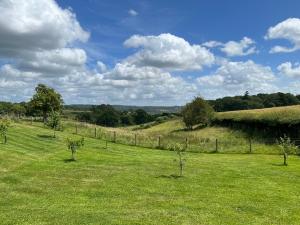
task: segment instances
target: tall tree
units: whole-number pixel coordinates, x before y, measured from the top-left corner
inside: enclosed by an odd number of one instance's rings
[[[35,89],[36,93],[33,96],[29,103],[30,107],[36,112],[40,113],[43,117],[45,123],[50,112],[55,111],[61,111],[63,103],[63,100],[61,95],[52,88],[49,87],[43,84],[38,84],[38,85]]]
[[[188,129],[192,129],[194,125],[207,125],[210,123],[213,113],[213,109],[203,98],[199,97],[196,97],[191,103],[187,103],[183,110],[182,109],[183,120],[185,124]]]

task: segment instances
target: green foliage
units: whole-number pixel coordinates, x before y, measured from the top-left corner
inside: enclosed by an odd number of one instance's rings
[[[188,129],[192,129],[194,125],[208,125],[211,121],[213,114],[213,109],[203,98],[199,97],[196,97],[191,103],[187,103],[186,105],[182,110],[183,121]]]
[[[209,101],[216,111],[219,112],[238,110],[255,109],[265,108],[272,107],[287,106],[300,104],[300,96],[296,96],[292,94],[288,93],[281,93],[281,92],[269,94],[259,94],[250,96],[247,90],[243,96],[226,97],[213,100]]]
[[[7,135],[8,129],[10,125],[10,120],[6,118],[2,119],[0,119],[0,135],[3,139],[3,143],[6,144],[7,142]]]
[[[67,146],[70,151],[71,151],[72,155],[72,160],[76,161],[75,155],[78,149],[79,149],[84,146],[84,137],[80,138],[82,139],[77,139],[67,138]]]
[[[40,114],[43,116],[44,122],[46,122],[49,113],[53,111],[61,111],[63,103],[63,100],[60,94],[53,89],[43,84],[38,84],[38,85],[35,89],[36,93],[33,96],[29,103],[29,105],[33,113],[34,112]]]
[[[179,173],[179,177],[182,177],[183,173],[183,171],[185,164],[184,154],[186,150],[186,149],[183,145],[179,144],[173,144],[168,146],[168,150],[176,152],[176,153],[178,157],[178,159],[174,161],[178,161]]]
[[[53,128],[53,137],[57,136],[55,135],[55,131],[59,129],[61,122],[61,120],[60,113],[56,111],[51,111],[50,115],[48,119],[47,126],[49,126],[52,130]]]
[[[147,123],[153,120],[151,116],[152,115],[149,115],[145,110],[141,109],[138,109],[134,112],[133,117],[134,121],[136,125]]]
[[[279,141],[278,141],[280,148],[281,148],[284,159],[284,163],[283,163],[286,167],[288,164],[287,159],[289,154],[296,154],[298,150],[298,148],[290,138],[285,135],[283,136],[285,137],[280,137]]]

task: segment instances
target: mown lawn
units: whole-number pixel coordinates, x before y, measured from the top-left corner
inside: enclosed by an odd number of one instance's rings
[[[86,139],[86,145],[83,150],[78,152],[76,162],[69,162],[70,154],[66,149],[65,139],[69,134],[58,132],[56,139],[46,136],[53,134],[50,130],[18,124],[10,129],[7,146],[0,144],[0,224],[60,224],[144,224],[231,224],[300,224],[299,206],[300,202],[300,158],[296,156],[290,157],[288,167],[282,166],[282,158],[277,155],[233,154],[210,154],[190,153],[186,155],[186,166],[183,178],[177,178],[178,170],[175,162],[176,154],[168,151],[154,150],[109,143],[108,150],[104,148],[104,142],[96,139]]]

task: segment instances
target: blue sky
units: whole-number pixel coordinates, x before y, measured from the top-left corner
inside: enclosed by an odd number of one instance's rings
[[[25,2],[3,0],[0,4],[0,67],[0,100],[13,101],[29,100],[37,83],[46,83],[61,92],[66,103],[100,104],[102,103],[140,105],[181,105],[198,95],[211,99],[224,96],[242,94],[247,91],[253,94],[261,92],[267,93],[280,91],[298,93],[300,82],[300,10],[300,1],[293,0],[277,1],[266,0],[240,1],[236,0],[184,1],[133,0],[129,1],[103,0],[99,1],[95,0],[29,0]]]

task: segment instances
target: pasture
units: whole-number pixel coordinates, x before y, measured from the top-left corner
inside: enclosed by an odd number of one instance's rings
[[[15,123],[9,130],[7,145],[0,144],[0,224],[7,224],[110,224],[231,224],[300,224],[299,210],[300,166],[300,159],[296,156],[290,156],[288,167],[282,166],[282,158],[278,155],[244,154],[216,154],[186,153],[185,157],[186,161],[183,177],[178,178],[178,165],[174,160],[177,155],[173,152],[125,145],[109,142],[106,150],[104,140],[92,138],[86,138],[84,149],[78,151],[76,162],[70,162],[70,153],[66,147],[65,139],[73,135],[67,129],[63,132],[57,132],[57,138],[51,138],[52,130],[26,124]]]

